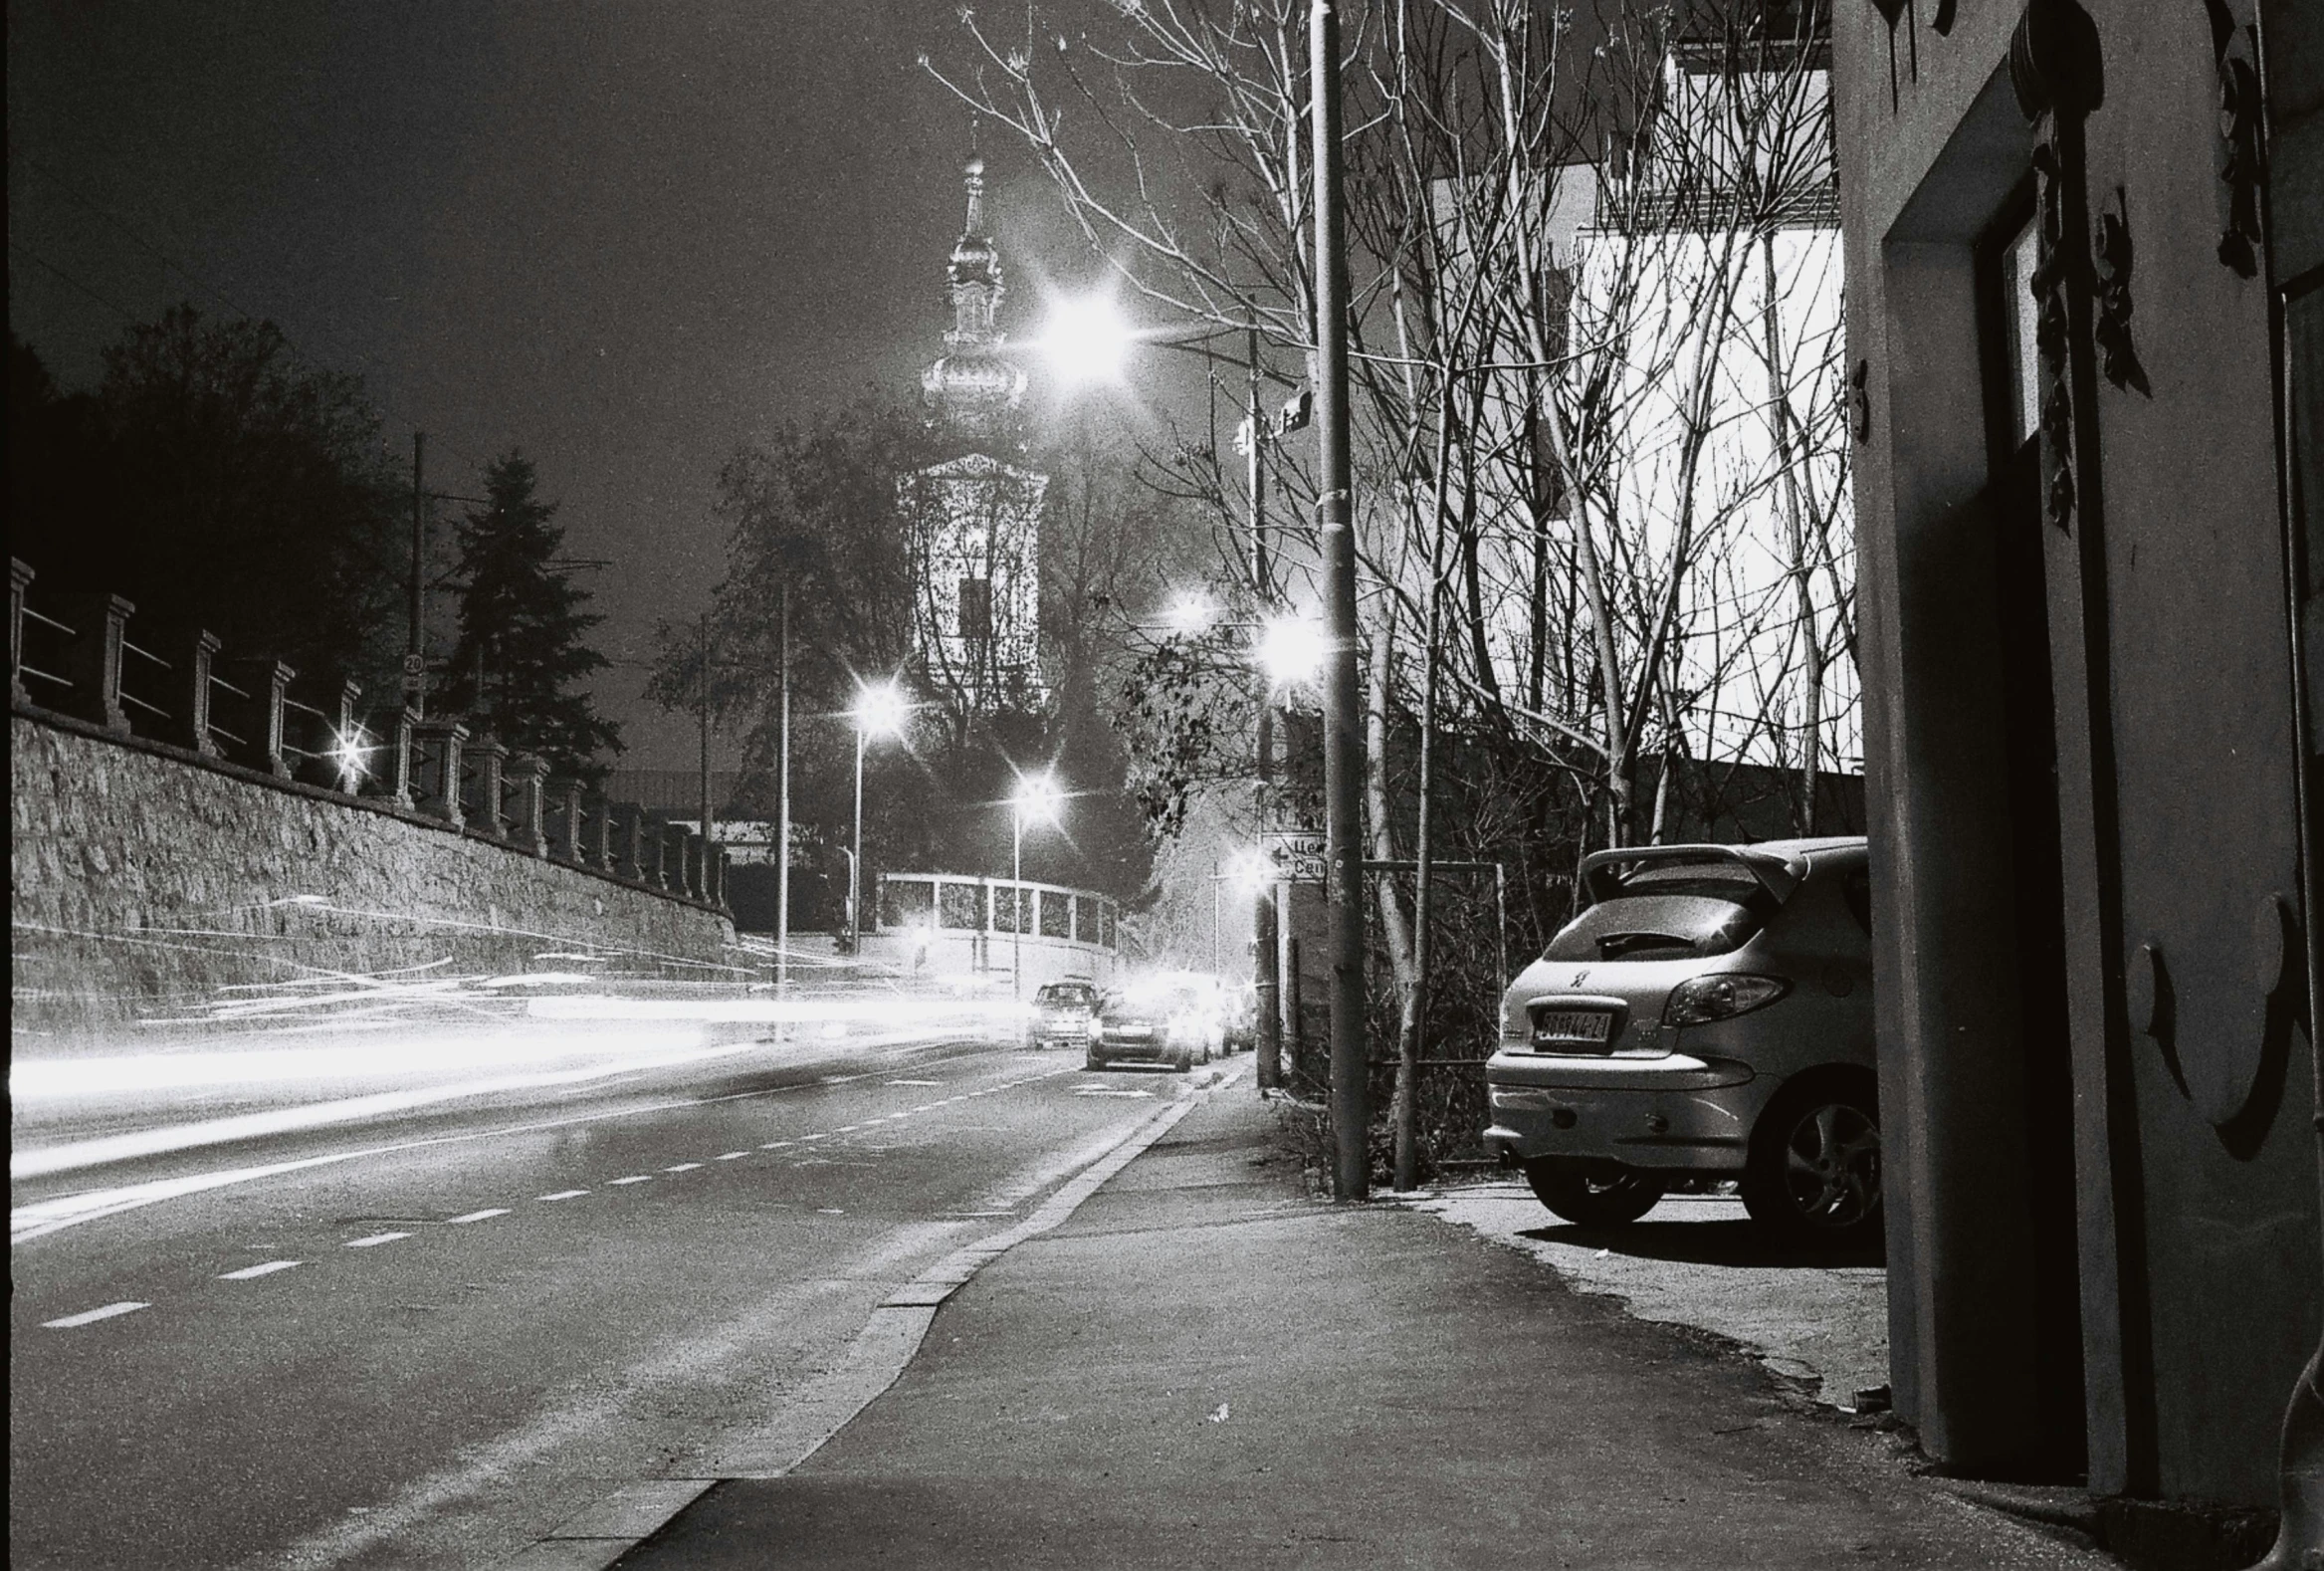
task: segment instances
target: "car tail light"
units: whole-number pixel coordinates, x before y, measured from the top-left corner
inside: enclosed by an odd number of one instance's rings
[[[1783,979],[1754,975],[1718,974],[1689,979],[1671,992],[1663,1013],[1663,1024],[1674,1026],[1701,1024],[1732,1018],[1778,1001],[1790,991],[1791,984]]]

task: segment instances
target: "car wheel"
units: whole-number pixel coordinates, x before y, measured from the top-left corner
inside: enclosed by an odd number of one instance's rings
[[[1107,1067],[1106,1061],[1094,1054],[1090,1054],[1085,1057],[1085,1071],[1102,1071]]]
[[[1637,1221],[1661,1199],[1665,1188],[1660,1178],[1610,1162],[1536,1161],[1526,1165],[1524,1173],[1539,1202],[1556,1215],[1581,1226],[1618,1226]]]
[[[1866,1243],[1877,1237],[1882,1226],[1880,1143],[1876,1102],[1869,1079],[1858,1076],[1821,1075],[1787,1086],[1772,1102],[1757,1124],[1740,1193],[1755,1223],[1790,1241],[1845,1246]]]
[[[1189,1072],[1193,1062],[1192,1048],[1179,1048],[1171,1062],[1171,1067],[1175,1072],[1184,1073]]]

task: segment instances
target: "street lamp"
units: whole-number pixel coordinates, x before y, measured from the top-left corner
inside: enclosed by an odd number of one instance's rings
[[[1197,329],[1186,336],[1167,337],[1132,328],[1107,296],[1057,302],[1051,309],[1048,329],[1038,339],[1060,381],[1068,385],[1120,380],[1123,365],[1132,347],[1148,345],[1193,354],[1215,363],[1237,367],[1244,373],[1246,411],[1236,435],[1236,449],[1245,459],[1250,553],[1248,565],[1255,601],[1263,612],[1276,602],[1265,525],[1265,450],[1269,445],[1307,425],[1313,412],[1312,392],[1297,381],[1270,370],[1262,363],[1257,327]],[[1255,896],[1254,985],[1260,1001],[1257,1078],[1262,1089],[1275,1087],[1279,1079],[1280,1018],[1276,911],[1268,890]],[[1257,812],[1263,823],[1270,809],[1274,715],[1269,693],[1258,694],[1255,746]],[[1241,357],[1210,348],[1210,340],[1239,331],[1245,341]],[[1266,409],[1263,393],[1267,382],[1291,389],[1292,395],[1276,413]],[[1171,624],[1183,634],[1201,630],[1181,623],[1174,609]],[[1321,649],[1305,674],[1312,675],[1324,664]]]
[[[1165,621],[1172,631],[1182,636],[1195,636],[1207,630],[1218,618],[1220,607],[1207,593],[1199,590],[1186,590],[1179,593],[1165,610]]]
[[[1255,655],[1257,663],[1276,687],[1291,686],[1314,679],[1324,668],[1331,644],[1322,626],[1310,618],[1284,615],[1263,624]]]
[[[1059,302],[1052,307],[1047,327],[1038,341],[1060,379],[1069,385],[1119,382],[1135,335],[1108,297],[1095,296]]]
[[[901,734],[910,706],[893,680],[859,685],[853,716],[856,734],[854,785],[854,822],[849,879],[849,954],[856,954],[860,948],[861,918],[864,758],[869,738]]]
[[[1021,851],[1023,831],[1028,816],[1053,824],[1057,821],[1062,794],[1051,774],[1046,771],[1036,776],[1021,776],[1010,801],[1012,812],[1012,997],[1021,1000],[1021,938],[1025,922],[1025,893],[1022,886]]]

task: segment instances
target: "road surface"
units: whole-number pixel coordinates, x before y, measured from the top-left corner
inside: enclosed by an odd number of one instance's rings
[[[251,1089],[191,1100],[179,1119],[83,1108],[77,1124],[19,1105],[12,1260],[11,1563],[20,1567],[492,1566],[623,1480],[709,1470],[743,1455],[790,1395],[835,1361],[887,1293],[953,1248],[1001,1229],[1180,1090],[1182,1076],[1082,1073],[1079,1057],[932,1033],[857,1032],[742,1041],[587,1075],[486,1073],[473,1094],[412,1096],[411,1083],[273,1105]]]

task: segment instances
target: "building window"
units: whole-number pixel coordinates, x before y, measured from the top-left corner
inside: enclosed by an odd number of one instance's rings
[[[990,578],[966,577],[960,580],[958,595],[959,617],[958,633],[961,638],[972,641],[989,641],[992,636],[992,599]]]
[[[2032,436],[2037,428],[2039,411],[2039,358],[2036,337],[2037,304],[2032,294],[2031,279],[2038,262],[2037,220],[2031,218],[2003,246],[1999,259],[2002,324],[2002,348],[2007,395],[2007,439],[2012,450]]]

